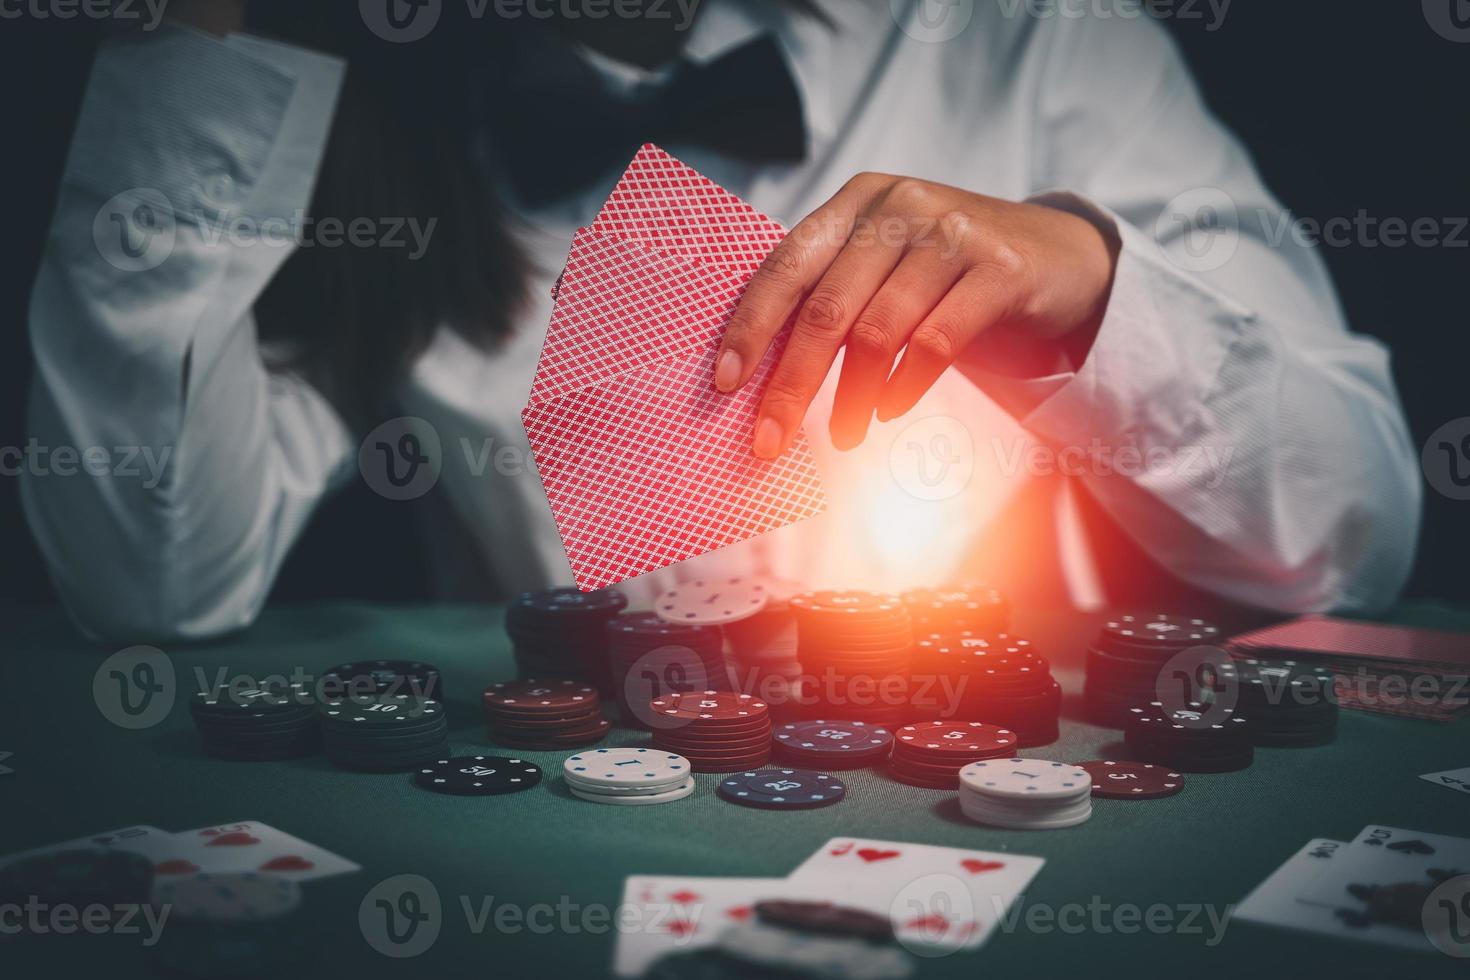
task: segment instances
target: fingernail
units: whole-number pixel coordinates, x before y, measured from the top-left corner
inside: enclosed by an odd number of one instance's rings
[[[733,391],[739,382],[742,369],[742,359],[736,350],[728,349],[718,357],[715,375],[715,385],[718,390],[725,392]]]
[[[783,438],[782,427],[773,419],[768,417],[760,420],[756,428],[753,443],[753,452],[756,456],[767,459],[774,459],[779,455]]]

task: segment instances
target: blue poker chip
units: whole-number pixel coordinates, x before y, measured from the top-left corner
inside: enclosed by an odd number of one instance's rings
[[[746,806],[768,809],[807,809],[831,805],[843,800],[846,791],[844,784],[832,775],[799,769],[766,769],[731,774],[723,779],[717,789],[718,795],[731,802]]]
[[[621,592],[611,589],[584,592],[572,587],[560,587],[537,592],[525,592],[516,597],[509,605],[509,612],[513,617],[519,613],[559,615],[592,614],[613,614],[626,608],[628,600]]]
[[[792,723],[777,727],[773,732],[774,744],[783,750],[808,757],[847,760],[881,756],[891,749],[894,735],[885,728],[858,721],[836,720],[812,720]]]

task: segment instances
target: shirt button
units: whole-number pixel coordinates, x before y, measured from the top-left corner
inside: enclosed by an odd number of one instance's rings
[[[236,201],[238,197],[238,191],[236,183],[233,177],[226,173],[220,173],[211,176],[205,180],[202,190],[202,194],[205,204],[213,207],[218,210],[228,210]]]

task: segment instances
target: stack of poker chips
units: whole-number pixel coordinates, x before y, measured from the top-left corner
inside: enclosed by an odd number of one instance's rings
[[[885,728],[847,720],[812,720],[781,725],[774,730],[774,754],[779,761],[798,767],[819,770],[843,770],[867,767],[886,760],[893,746],[893,735]]]
[[[610,729],[610,723],[602,717],[600,696],[595,688],[578,681],[530,679],[493,683],[483,692],[482,701],[491,740],[501,745],[528,751],[550,751],[579,748],[600,741]]]
[[[796,621],[787,600],[771,599],[760,613],[724,625],[735,689],[766,700],[775,720],[794,719],[799,714],[802,670],[798,655],[798,638]]]
[[[685,757],[694,772],[714,773],[758,769],[769,760],[772,748],[772,727],[767,704],[750,695],[725,691],[706,690],[701,692],[676,693],[653,699],[648,706],[653,748]]]
[[[1177,707],[1169,707],[1158,701],[1131,709],[1125,728],[1125,740],[1130,750],[1142,760],[1164,765],[1183,772],[1208,773],[1229,772],[1247,768],[1253,761],[1251,726],[1244,715],[1225,705],[1189,702]]]
[[[1018,742],[1014,733],[998,726],[972,721],[967,722],[937,720],[910,724],[897,729],[888,771],[893,778],[908,785],[936,789],[955,789],[959,785],[959,771],[975,761],[1011,757]]]
[[[798,654],[805,675],[802,696],[802,716],[809,718],[838,717],[891,728],[907,720],[909,695],[908,681],[913,645],[913,632],[907,607],[896,597],[861,591],[827,591],[798,594],[789,600],[798,624]]]
[[[695,785],[689,761],[677,754],[650,748],[629,747],[596,749],[569,756],[563,763],[563,777],[569,791],[579,799],[607,805],[655,805],[684,799],[693,793]]]
[[[149,902],[155,879],[154,860],[130,851],[83,847],[66,849],[15,859],[0,865],[0,908],[16,908],[5,935],[7,939],[40,926],[40,934],[51,931],[45,918],[51,909],[86,910],[88,926],[92,924],[94,914],[111,923],[116,915],[131,916]],[[48,911],[34,917],[23,911],[34,906]]]
[[[994,588],[976,585],[956,585],[909,590],[900,597],[909,610],[915,634],[969,630],[979,634],[993,634],[1007,630],[1011,611],[1009,602],[1003,594]]]
[[[1124,728],[1133,707],[1157,699],[1162,670],[1172,657],[1194,646],[1215,644],[1219,638],[1219,629],[1205,620],[1157,614],[1150,616],[1122,615],[1106,622],[1088,653],[1085,695],[1089,720],[1106,727]]]
[[[275,685],[269,684],[242,690],[231,687],[216,692],[195,692],[190,701],[191,716],[202,737],[205,751],[213,757],[242,761],[270,761],[298,757],[315,751],[320,743],[315,699],[301,683]]]
[[[984,721],[1015,731],[1021,748],[1045,745],[1058,740],[1062,692],[1059,683],[1052,677],[1048,661],[1037,654],[1027,640],[1004,633],[982,636],[966,630],[948,634],[934,633],[916,643],[910,683],[913,715],[917,717],[948,719],[957,718]]]
[[[1334,691],[1334,673],[1330,668],[1285,661],[1244,659],[1235,661],[1235,682],[1238,686],[1237,710],[1251,719],[1250,727],[1254,745],[1263,747],[1302,748],[1326,745],[1335,740],[1338,714]]]
[[[505,627],[512,643],[518,678],[582,680],[592,684],[606,695],[613,691],[613,678],[608,668],[607,645],[604,630],[606,623],[626,607],[628,599],[619,592],[610,589],[584,593],[571,586],[544,591],[523,593],[511,602],[506,610]]]
[[[378,695],[409,695],[422,698],[444,699],[441,674],[436,666],[420,661],[392,660],[385,659],[340,664],[330,668],[321,676],[319,689],[322,697],[329,700],[350,697],[360,698]]]
[[[976,762],[960,770],[960,806],[966,817],[978,823],[1000,828],[1032,830],[1057,829],[1079,825],[1089,819],[1092,813],[1092,779],[1088,772],[1072,764],[1033,759],[1011,758]]]
[[[731,686],[723,651],[723,636],[720,627],[669,623],[651,611],[620,614],[605,623],[606,649],[612,683],[623,724],[627,727],[646,729],[650,726],[648,704],[651,699],[675,691],[729,690]]]
[[[448,718],[440,701],[407,695],[385,695],[373,697],[324,701],[320,710],[325,753],[330,761],[343,768],[376,772],[398,772],[411,770],[447,754]]]

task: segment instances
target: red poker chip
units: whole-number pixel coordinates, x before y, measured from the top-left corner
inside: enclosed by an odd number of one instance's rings
[[[748,761],[730,760],[702,760],[698,761],[690,760],[690,767],[693,772],[702,773],[716,773],[739,772],[763,768],[769,761],[769,756],[758,756]]]
[[[1185,776],[1168,766],[1125,761],[1096,760],[1077,764],[1077,767],[1089,773],[1093,780],[1092,794],[1097,797],[1116,799],[1152,799],[1172,796],[1184,790]]]
[[[887,773],[889,777],[900,783],[920,788],[942,790],[957,790],[959,786],[959,779],[957,774],[947,778],[929,778],[913,775],[890,765]]]
[[[528,679],[493,683],[485,691],[482,697],[484,705],[495,708],[517,709],[528,712],[558,712],[600,703],[596,689],[579,681]]]
[[[964,755],[979,752],[990,752],[1014,746],[1016,738],[1013,732],[1002,727],[981,722],[930,721],[901,726],[895,733],[896,745],[906,745],[930,753],[946,755]]]
[[[654,715],[670,718],[721,720],[735,720],[765,716],[769,713],[765,702],[751,695],[732,692],[707,690],[702,692],[676,693],[653,699],[648,706]]]

